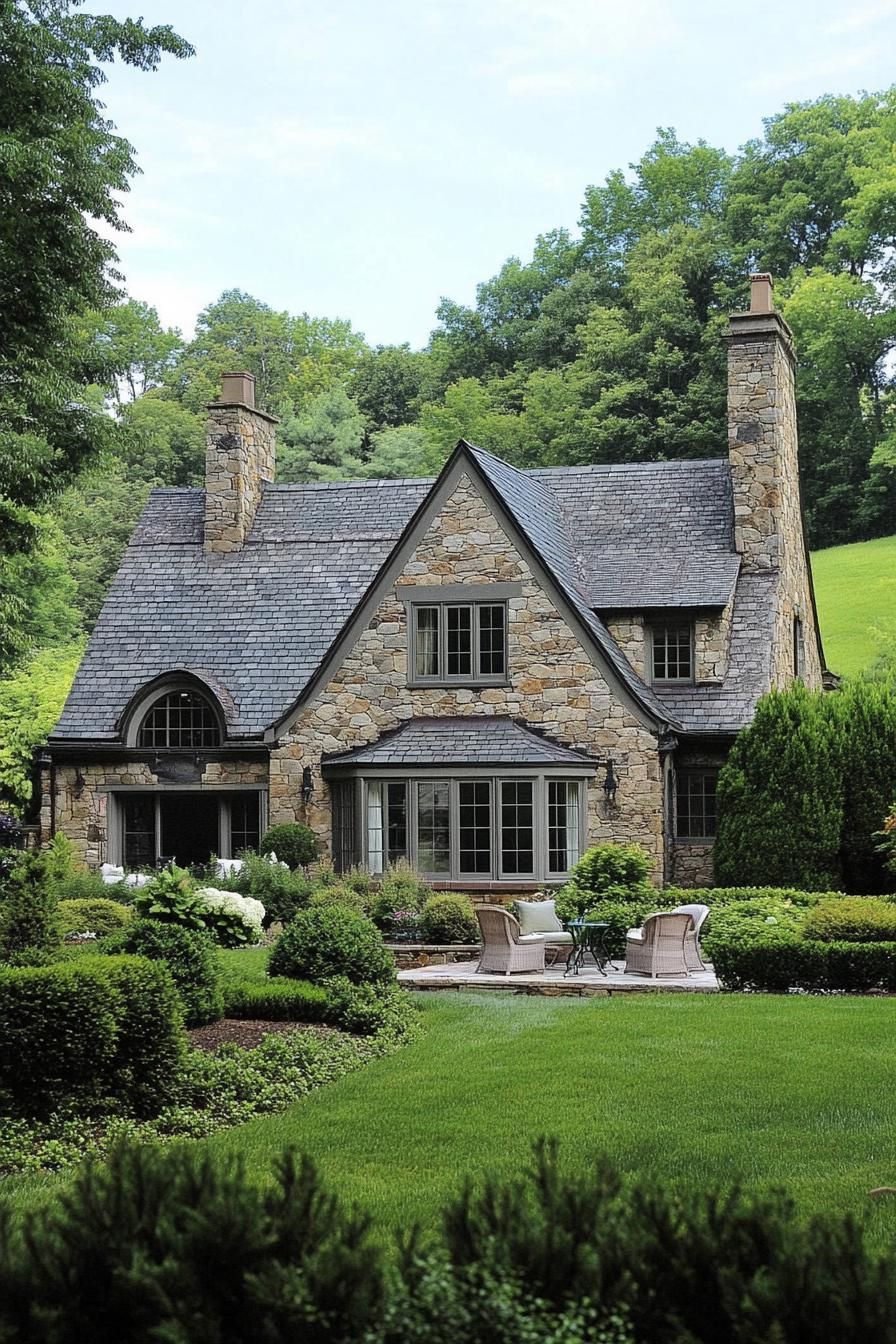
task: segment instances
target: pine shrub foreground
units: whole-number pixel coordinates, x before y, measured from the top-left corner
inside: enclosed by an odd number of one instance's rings
[[[78,1344],[86,1338],[99,1341],[243,1344],[252,1338],[278,1344],[566,1344],[861,1344],[896,1343],[896,1253],[871,1251],[860,1223],[846,1215],[801,1220],[786,1195],[719,1191],[684,1196],[621,1178],[605,1163],[567,1171],[552,1144],[540,1143],[526,1175],[468,1184],[445,1206],[440,1231],[427,1239],[408,1229],[390,1251],[362,1211],[346,1208],[329,1192],[312,1163],[287,1151],[277,1162],[272,1184],[249,1180],[241,1163],[189,1147],[117,1146],[107,1163],[87,1163],[61,1196],[18,1221],[0,1208],[0,1338],[24,1344]]]

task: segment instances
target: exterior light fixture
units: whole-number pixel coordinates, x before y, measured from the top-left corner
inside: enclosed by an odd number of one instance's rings
[[[75,777],[73,783],[73,796],[77,799],[81,798],[86,784],[86,780],[80,767],[77,767]]]
[[[304,766],[302,774],[301,796],[304,804],[307,805],[310,801],[313,795],[314,789],[312,771],[311,766]]]
[[[615,803],[618,786],[618,778],[614,773],[614,762],[609,758],[606,763],[606,772],[603,784],[604,793],[607,803],[611,805]]]

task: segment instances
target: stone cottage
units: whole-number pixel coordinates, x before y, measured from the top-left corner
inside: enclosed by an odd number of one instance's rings
[[[231,374],[209,412],[206,488],[155,489],[134,532],[57,727],[42,758],[42,833],[64,832],[90,866],[109,861],[137,868],[171,856],[185,864],[255,846],[268,823],[297,819],[311,826],[338,869],[364,863],[375,873],[405,857],[440,887],[508,893],[561,882],[585,847],[600,840],[637,841],[651,853],[657,876],[688,885],[710,879],[717,769],[763,693],[798,678],[820,688],[824,667],[800,506],[792,336],[773,304],[770,277],[752,276],[751,311],[732,315],[728,329],[728,454],[711,460],[521,470],[462,440],[437,479],[274,485],[275,420],[255,406],[252,376]]]

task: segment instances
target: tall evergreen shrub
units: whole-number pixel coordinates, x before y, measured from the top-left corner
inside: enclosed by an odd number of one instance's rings
[[[864,679],[849,683],[833,698],[838,701],[844,731],[842,860],[844,886],[848,891],[860,894],[875,894],[895,890],[896,874],[889,871],[875,835],[880,829],[896,791],[896,683],[884,681],[873,682]]]
[[[738,736],[718,781],[719,828],[714,853],[716,884],[723,886],[774,885],[799,887],[809,891],[839,889],[842,883],[841,840],[844,820],[843,785],[844,738],[842,708],[836,695],[809,692],[798,682],[785,691],[774,691],[760,701],[753,723]]]

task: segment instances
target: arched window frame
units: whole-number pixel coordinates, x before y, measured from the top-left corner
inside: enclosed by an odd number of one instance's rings
[[[209,688],[197,680],[180,678],[176,680],[159,681],[147,688],[133,704],[128,713],[125,741],[127,745],[137,750],[164,752],[192,752],[215,749],[224,743],[226,735],[226,726],[220,705]],[[215,742],[196,746],[140,745],[141,732],[151,711],[166,697],[188,692],[205,703],[214,720],[217,734]]]

